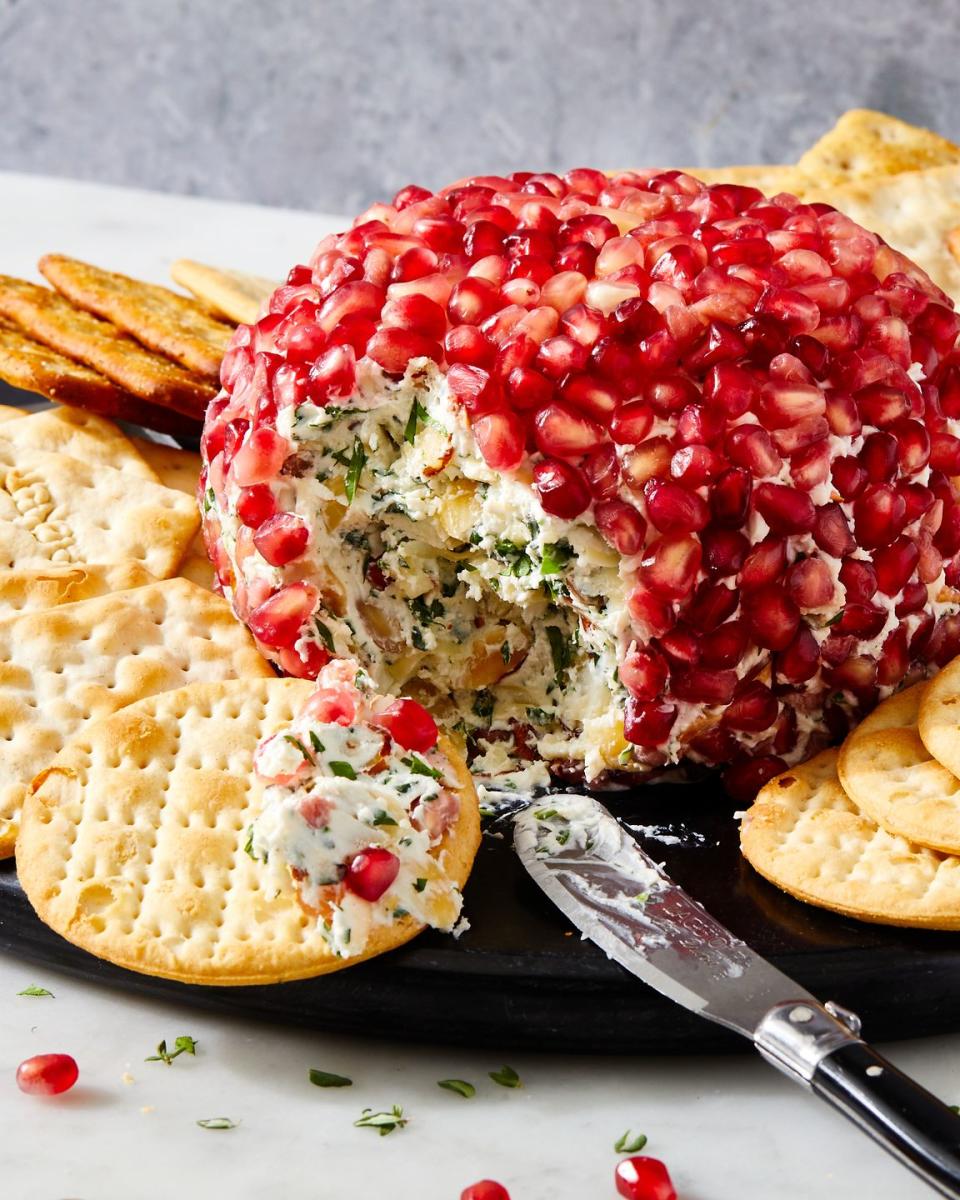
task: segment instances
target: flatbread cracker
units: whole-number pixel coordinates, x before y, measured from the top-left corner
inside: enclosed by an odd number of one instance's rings
[[[960,147],[935,133],[907,123],[884,113],[863,109],[854,109],[843,114],[834,127],[816,142],[798,161],[797,168],[822,187],[848,183],[852,179],[870,179],[951,164],[960,163]]]
[[[956,774],[960,771],[960,658],[955,658],[929,682],[921,704],[917,723],[920,737],[928,752],[949,771]]]
[[[175,409],[201,420],[207,405],[216,393],[216,388],[210,383],[164,357],[146,349],[111,323],[73,305],[57,291],[9,276],[0,275],[0,312],[18,325],[28,334],[59,352],[88,365],[132,394],[151,403]]]
[[[859,811],[843,790],[837,774],[837,750],[829,750],[767,782],[744,817],[741,829],[741,849],[757,873],[799,900],[867,922],[948,930],[960,929],[960,858],[935,852],[881,830]]]
[[[118,273],[108,271],[63,255],[49,254],[40,259],[39,269],[54,287],[76,305],[110,321],[153,351],[168,357],[217,384],[219,379],[219,366],[232,334],[232,328],[210,316],[196,301],[159,285],[149,284]]]
[[[877,233],[892,247],[920,266],[955,302],[960,302],[960,266],[949,249],[949,233],[960,224],[960,163],[813,190],[804,199],[825,201],[845,213],[864,227]]]
[[[916,726],[926,684],[919,684],[884,702],[846,738],[838,759],[838,776],[847,794],[865,816],[888,832],[944,853],[960,853],[960,779],[934,759],[923,744]]]
[[[0,621],[0,856],[12,854],[20,810],[31,781],[73,736],[80,734],[89,722],[112,713],[137,700],[195,682],[275,677],[273,672],[224,600],[183,579],[175,579]]]
[[[198,301],[218,316],[235,323],[253,324],[258,320],[262,307],[279,285],[276,281],[234,270],[219,268],[187,259],[179,259],[172,264],[170,273],[174,281],[192,293]]]
[[[193,452],[142,439],[136,439],[139,449],[165,486],[174,488],[195,499],[201,465],[200,456]],[[214,588],[214,573],[205,548],[202,533],[198,532],[181,562],[178,571],[179,575],[209,589]]]
[[[25,415],[23,419],[4,427],[2,437],[17,447],[67,455],[95,465],[109,466],[124,473],[157,482],[159,478],[134,445],[113,422],[81,409],[62,406]]]
[[[313,689],[306,681],[276,679],[193,686],[145,700],[85,728],[37,780],[26,804],[18,852],[18,874],[25,891],[42,920],[73,943],[128,969],[194,984],[252,985],[311,977],[353,965],[409,941],[421,928],[410,916],[374,929],[362,955],[337,959],[298,902],[292,884],[276,894],[263,886],[262,865],[243,852],[248,829],[260,803],[260,786],[252,774],[252,755],[258,740],[290,721]],[[458,756],[461,817],[440,845],[446,874],[461,886],[466,882],[479,841],[479,814],[470,774]]]
[[[184,495],[150,480],[65,455],[25,449],[0,435],[0,567],[43,567],[50,563],[111,563],[137,561],[158,579],[172,576],[197,531],[200,519],[195,505]],[[18,421],[6,427],[13,431]]]
[[[85,564],[67,565],[51,564],[42,568],[16,568],[0,569],[0,619],[17,615],[21,613],[39,611],[100,596],[108,593],[132,589],[158,581],[141,564],[134,562],[111,564]]]

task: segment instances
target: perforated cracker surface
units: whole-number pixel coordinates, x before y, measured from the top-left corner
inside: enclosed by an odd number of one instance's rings
[[[883,831],[859,811],[843,790],[837,772],[837,750],[829,750],[769,781],[743,819],[740,842],[745,857],[760,874],[798,899],[869,922],[943,929],[960,929],[960,858],[940,854]]]
[[[19,813],[31,781],[71,739],[93,721],[142,698],[197,682],[273,677],[272,670],[256,649],[248,632],[235,619],[226,601],[185,580],[176,579],[0,621],[0,855],[12,853]]]
[[[929,753],[953,773],[960,776],[960,658],[955,658],[929,682],[921,704],[918,719],[919,734]]]
[[[364,954],[347,960],[335,959],[290,887],[265,886],[264,868],[244,852],[247,831],[260,803],[260,790],[251,770],[256,742],[290,720],[313,689],[311,684],[287,678],[190,687],[145,700],[89,727],[58,758],[27,802],[18,856],[18,873],[30,900],[43,920],[75,944],[130,969],[193,983],[252,984],[307,977],[339,969],[399,945],[420,930],[410,917],[376,929]],[[465,883],[479,840],[478,806],[465,768],[461,764],[461,819],[441,847],[449,877]]]
[[[161,480],[134,445],[113,422],[82,409],[61,406],[28,415],[15,423],[5,425],[2,437],[18,448],[65,454],[88,463],[102,465],[157,483]]]
[[[18,568],[0,569],[0,620],[23,613],[39,611],[157,582],[138,562],[96,565],[84,564],[69,565],[51,564],[42,568]]]

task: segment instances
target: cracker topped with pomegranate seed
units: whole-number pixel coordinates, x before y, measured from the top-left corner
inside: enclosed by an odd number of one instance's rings
[[[843,213],[736,184],[706,185],[681,171],[470,177],[434,194],[413,186],[360,215],[349,230],[327,237],[272,297],[266,317],[238,330],[222,364],[223,393],[208,409],[203,443],[205,528],[221,587],[263,648],[287,673],[313,677],[331,655],[354,655],[382,688],[405,688],[470,734],[478,774],[544,783],[550,765],[579,765],[591,781],[686,760],[726,764],[729,789],[744,794],[854,721],[916,668],[944,662],[960,648],[960,508],[953,478],[960,473],[960,377],[952,357],[960,322],[950,300],[919,266]]]
[[[25,807],[17,867],[25,892],[42,919],[72,942],[128,969],[193,983],[244,985],[311,977],[372,957],[407,941],[432,919],[447,926],[457,919],[447,902],[465,884],[480,837],[476,799],[465,764],[446,741],[426,746],[424,715],[411,717],[396,701],[383,707],[373,725],[350,707],[343,680],[329,680],[316,691],[307,682],[272,678],[192,686],[139,702],[85,728],[38,779]],[[432,801],[423,782],[435,778],[410,769],[401,780],[390,768],[373,773],[369,743],[375,732],[386,764],[396,749],[444,779]],[[445,788],[454,800],[431,833],[429,809]],[[403,784],[421,784],[417,804],[404,801]],[[417,863],[415,876],[405,870],[408,853]],[[329,841],[337,843],[337,862],[330,858]],[[271,775],[258,780],[257,766]]]

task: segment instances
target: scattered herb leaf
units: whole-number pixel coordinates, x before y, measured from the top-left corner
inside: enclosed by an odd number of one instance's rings
[[[54,993],[45,988],[35,985],[31,985],[16,994],[19,996],[42,997],[54,997]]]
[[[616,1153],[632,1154],[641,1151],[646,1145],[648,1140],[646,1135],[641,1133],[637,1134],[628,1129],[614,1144],[614,1149]]]
[[[353,1081],[348,1077],[314,1068],[309,1068],[308,1073],[309,1081],[316,1086],[324,1088],[338,1088],[352,1086]]]
[[[354,1122],[354,1127],[378,1129],[380,1136],[385,1136],[397,1129],[403,1129],[408,1123],[408,1118],[403,1117],[403,1108],[394,1104],[389,1112],[374,1112],[370,1109],[364,1109],[360,1118]]]
[[[214,1117],[216,1118],[200,1119],[195,1122],[200,1128],[208,1130],[230,1130],[236,1128],[239,1123],[227,1117]]]
[[[446,1079],[438,1081],[437,1086],[441,1088],[455,1093],[466,1099],[470,1099],[474,1097],[476,1093],[476,1089],[474,1085],[464,1080],[456,1079]]]
[[[497,1071],[492,1071],[488,1073],[491,1080],[495,1083],[503,1087],[514,1089],[522,1087],[522,1082],[517,1072],[509,1066],[505,1065]]]
[[[175,1040],[173,1051],[167,1049],[166,1041],[162,1040],[158,1045],[156,1054],[145,1058],[144,1062],[163,1061],[167,1066],[171,1065],[173,1060],[184,1053],[195,1056],[197,1043],[195,1039],[187,1035],[180,1035]]]

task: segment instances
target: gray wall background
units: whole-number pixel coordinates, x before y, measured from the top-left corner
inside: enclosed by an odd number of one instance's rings
[[[330,211],[355,210],[413,180],[434,187],[468,173],[587,165],[696,164],[791,160],[850,106],[879,107],[960,140],[960,6],[953,0],[492,0],[26,0],[0,0],[0,168]]]

